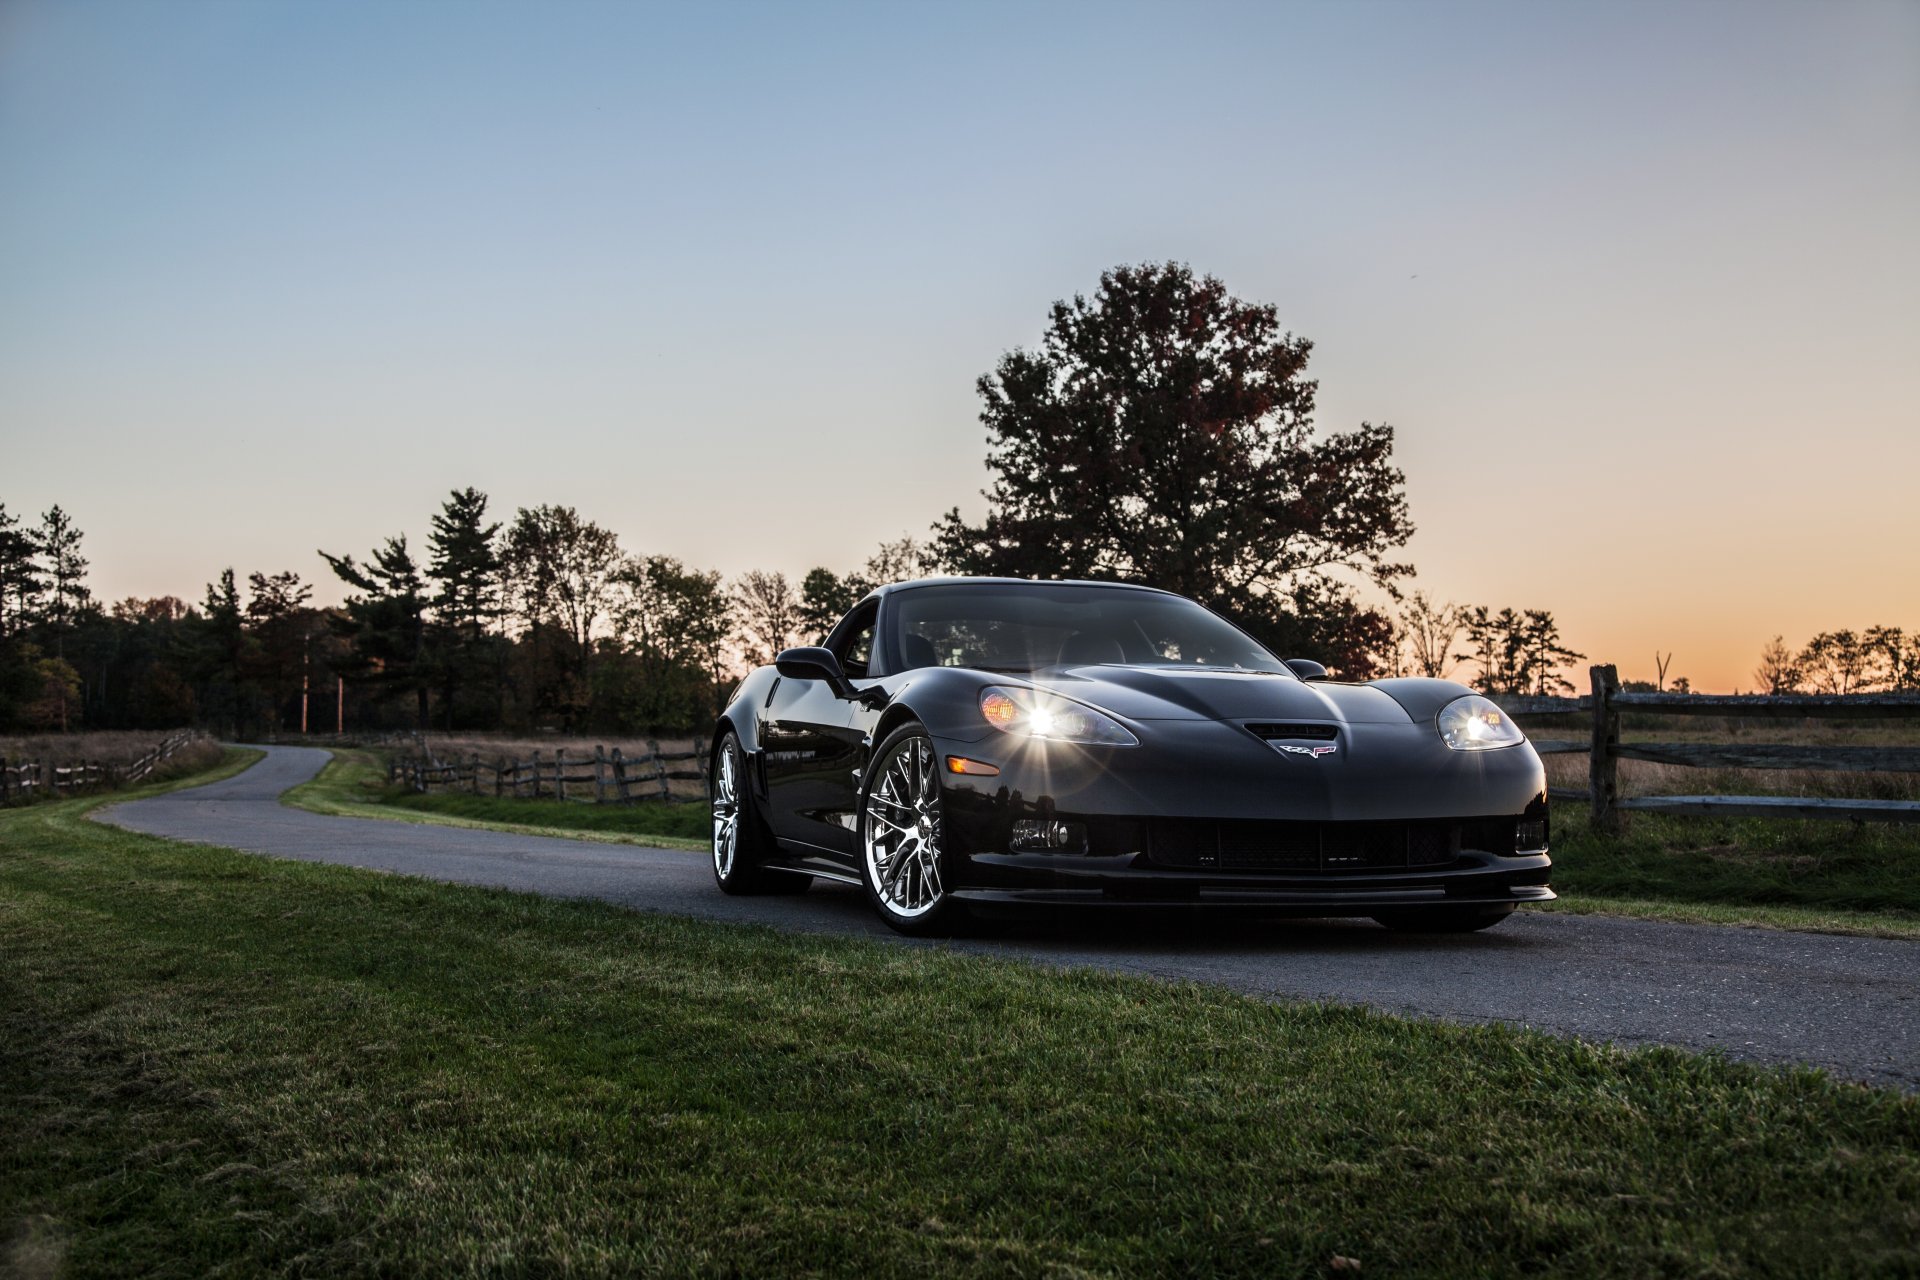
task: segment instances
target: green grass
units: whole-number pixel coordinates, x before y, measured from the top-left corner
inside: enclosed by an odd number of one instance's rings
[[[1586,805],[1565,804],[1554,807],[1554,886],[1574,909],[1618,909],[1621,903],[1641,907],[1639,914],[1910,937],[1920,936],[1920,830],[1892,825],[1630,814],[1622,836],[1601,836],[1588,829]]]
[[[801,937],[175,844],[89,823],[82,800],[0,814],[0,1270],[58,1266],[71,1275],[255,1273],[1325,1275],[1336,1254],[1385,1275],[1911,1274],[1920,1267],[1920,1099],[1670,1051],[1616,1051],[1514,1030],[1411,1023],[1350,1009],[1261,1003],[1219,991],[856,940]]]
[[[387,785],[384,760],[371,751],[343,750],[311,781],[289,791],[284,802],[318,813],[499,830],[704,851],[709,848],[709,817],[705,805],[642,803],[621,806],[438,792],[420,794]]]

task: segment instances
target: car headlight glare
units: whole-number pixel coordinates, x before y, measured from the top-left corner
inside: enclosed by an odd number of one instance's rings
[[[1137,746],[1137,737],[1110,716],[1084,704],[1032,690],[992,686],[981,693],[980,705],[983,718],[994,728],[1017,737],[1105,746]]]
[[[1488,750],[1513,746],[1525,741],[1525,735],[1507,714],[1489,699],[1478,695],[1471,695],[1457,699],[1441,710],[1437,722],[1440,735],[1451,749],[1467,751]]]

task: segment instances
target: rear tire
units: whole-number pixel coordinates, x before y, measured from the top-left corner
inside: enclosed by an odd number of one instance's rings
[[[722,892],[733,895],[797,894],[805,891],[811,885],[812,876],[765,865],[779,850],[754,807],[745,754],[734,732],[727,732],[715,753],[709,791],[712,828],[711,852],[716,883]]]
[[[1415,908],[1378,914],[1372,918],[1391,931],[1418,934],[1456,934],[1483,930],[1499,924],[1513,912],[1514,907],[1509,904],[1492,906],[1450,906]]]

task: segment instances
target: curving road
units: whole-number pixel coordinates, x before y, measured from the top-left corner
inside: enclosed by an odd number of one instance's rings
[[[1136,922],[1082,921],[950,945],[1061,966],[1090,966],[1172,980],[1201,980],[1265,998],[1296,998],[1365,1004],[1387,1012],[1465,1021],[1501,1021],[1595,1041],[1675,1045],[1765,1064],[1810,1063],[1844,1078],[1920,1091],[1920,943],[1561,914],[1523,913],[1485,934],[1437,938],[1396,936],[1365,922],[1226,923],[1175,919],[1144,935]],[[715,890],[704,854],[308,813],[278,804],[279,794],[319,772],[327,751],[276,746],[253,768],[221,783],[106,808],[102,819],[136,831],[267,854],[559,896],[597,898],[632,908],[817,932],[893,938],[857,890],[825,885],[793,898],[729,898]]]

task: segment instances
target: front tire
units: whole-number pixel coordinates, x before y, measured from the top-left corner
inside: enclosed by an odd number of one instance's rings
[[[938,754],[924,727],[910,722],[889,735],[874,753],[867,768],[859,813],[862,882],[883,920],[895,931],[912,936],[943,936],[959,931],[967,922],[966,907],[951,898],[948,877],[951,862],[944,850],[944,818]]]
[[[1372,917],[1380,924],[1391,931],[1418,934],[1454,934],[1478,931],[1495,926],[1512,914],[1514,906],[1507,904],[1490,906],[1450,906],[1417,908],[1379,914]]]
[[[728,731],[716,752],[709,790],[712,819],[711,853],[716,883],[722,892],[732,895],[787,894],[804,892],[811,884],[811,876],[765,865],[778,849],[754,807],[745,754],[735,733]]]

